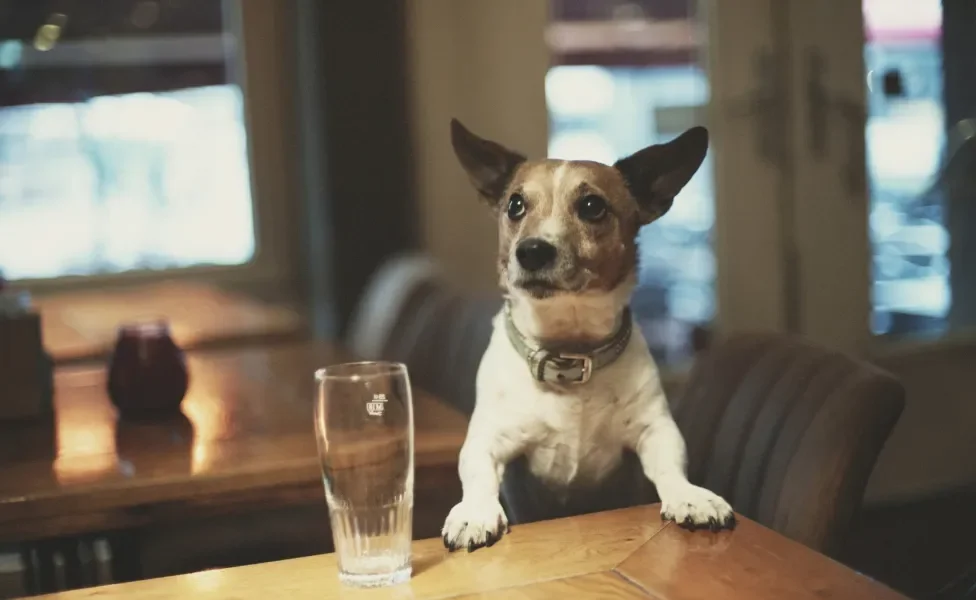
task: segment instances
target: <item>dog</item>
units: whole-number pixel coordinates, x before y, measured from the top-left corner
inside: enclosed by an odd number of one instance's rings
[[[498,274],[506,302],[493,321],[494,330],[477,372],[475,406],[458,462],[463,498],[449,513],[442,529],[444,545],[451,550],[490,547],[509,530],[509,520],[499,498],[505,469],[516,459],[558,499],[597,486],[620,465],[627,451],[639,459],[639,471],[654,485],[662,504],[661,517],[690,529],[730,529],[735,527],[735,513],[723,498],[687,480],[685,443],[671,414],[653,358],[639,329],[634,327],[628,306],[636,281],[638,255],[636,241],[639,228],[663,216],[702,163],[708,148],[708,131],[695,126],[668,143],[649,146],[609,166],[591,161],[533,160],[498,143],[478,137],[455,119],[450,123],[453,150],[480,197],[496,215],[499,233]]]

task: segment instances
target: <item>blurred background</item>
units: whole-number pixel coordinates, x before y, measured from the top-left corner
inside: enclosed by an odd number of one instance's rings
[[[838,180],[846,169],[864,169],[868,177],[869,332],[882,337],[927,337],[947,333],[953,299],[945,202],[933,188],[942,162],[948,118],[943,93],[943,13],[940,0],[864,0],[859,35],[847,44],[862,46],[864,85],[839,96],[826,58],[821,80],[803,72],[804,53],[839,54],[836,35],[791,45],[793,65],[776,64],[762,38],[774,43],[774,16],[731,31],[721,40],[750,62],[742,95],[718,106],[709,56],[722,24],[710,28],[706,9],[689,0],[597,1],[554,0],[544,7],[483,8],[505,35],[519,65],[500,60],[481,66],[487,47],[445,57],[435,51],[460,40],[439,39],[422,28],[456,36],[465,6],[443,7],[434,2],[401,8],[401,17],[418,20],[402,33],[400,87],[390,81],[386,102],[336,119],[401,120],[386,135],[400,137],[401,155],[382,167],[390,195],[406,206],[414,229],[398,237],[442,255],[455,271],[471,273],[469,284],[485,286],[490,227],[448,226],[452,212],[475,212],[461,201],[421,211],[457,179],[453,162],[422,153],[442,146],[445,114],[464,114],[489,137],[506,138],[475,106],[495,100],[462,98],[471,85],[512,98],[500,115],[529,128],[508,143],[551,157],[609,162],[650,144],[665,141],[697,122],[766,118],[752,135],[718,140],[705,165],[668,216],[641,231],[641,285],[635,304],[656,353],[664,361],[686,361],[693,327],[710,327],[718,313],[717,202],[748,213],[747,201],[717,199],[716,179],[788,176],[801,181],[804,162],[834,160]],[[204,269],[221,278],[259,264],[280,280],[299,279],[284,240],[297,225],[286,218],[300,204],[299,162],[281,156],[308,156],[296,138],[300,96],[321,94],[297,67],[296,33],[287,24],[296,9],[243,9],[225,3],[168,1],[65,3],[65,13],[44,4],[5,3],[0,61],[4,97],[0,109],[0,265],[6,278],[45,287],[58,282],[113,281],[117,275],[168,276]],[[754,139],[763,135],[768,147],[778,135],[800,145],[791,115],[823,119],[819,157],[804,156],[800,147],[783,173],[716,173],[716,153],[723,151],[754,155],[758,170],[775,158]],[[830,148],[831,129],[847,129],[860,102],[864,109],[864,152],[864,165],[844,164],[860,141],[841,138]],[[279,60],[245,61],[246,36],[255,47],[249,54],[274,52]],[[481,247],[452,252],[468,235],[477,235]],[[369,189],[348,197],[334,201],[368,203]],[[277,172],[260,160],[262,153],[276,154]],[[273,153],[261,136],[277,136],[281,146]],[[314,140],[324,158],[330,141]],[[454,98],[430,100],[448,87]],[[381,144],[362,141],[362,154]],[[792,232],[808,223],[780,224]],[[241,22],[251,10],[257,26]],[[381,51],[362,48],[376,61]],[[309,233],[325,237],[325,226]],[[345,122],[344,129],[367,127]]]
[[[377,3],[355,2],[200,0],[0,0],[0,272],[12,287],[29,292],[43,317],[45,345],[57,364],[83,363],[127,319],[164,315],[186,346],[306,336],[333,340],[348,335],[358,304],[378,268],[402,253],[421,253],[434,262],[450,286],[482,298],[495,295],[495,228],[450,152],[448,119],[458,117],[476,132],[533,156],[611,161],[697,125],[708,125],[713,139],[705,163],[665,217],[640,231],[640,285],[632,302],[635,313],[667,380],[680,389],[694,356],[718,336],[747,330],[786,333],[877,363],[903,381],[909,402],[872,475],[865,498],[879,519],[860,523],[883,533],[907,515],[942,513],[976,497],[976,402],[972,393],[976,363],[976,217],[971,158],[976,112],[976,5],[970,0],[407,0]],[[851,552],[852,563],[910,590],[905,564],[927,543],[961,564],[974,555],[951,540],[928,538],[932,520],[893,540],[880,534]],[[901,557],[876,558],[880,546]]]

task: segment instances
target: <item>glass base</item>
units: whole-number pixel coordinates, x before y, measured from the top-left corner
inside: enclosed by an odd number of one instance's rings
[[[351,587],[367,588],[382,587],[397,585],[408,582],[411,576],[412,569],[409,565],[400,569],[391,572],[373,573],[352,573],[339,570],[339,576],[340,582]]]

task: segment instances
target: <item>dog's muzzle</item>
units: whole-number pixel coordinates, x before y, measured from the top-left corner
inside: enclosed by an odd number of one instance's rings
[[[631,336],[633,323],[629,308],[625,309],[620,327],[615,334],[597,347],[584,351],[580,349],[563,350],[538,347],[530,343],[517,329],[511,315],[510,306],[506,304],[506,330],[510,341],[517,352],[526,362],[532,375],[537,381],[558,385],[580,385],[588,382],[595,371],[612,363],[621,355],[629,342]]]

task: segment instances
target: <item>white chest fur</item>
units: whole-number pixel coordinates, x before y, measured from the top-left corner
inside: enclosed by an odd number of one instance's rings
[[[625,449],[635,449],[641,432],[653,412],[654,404],[666,402],[660,387],[657,372],[642,335],[636,327],[628,346],[616,361],[595,373],[586,385],[557,388],[534,380],[525,361],[517,353],[506,336],[503,316],[496,317],[494,333],[478,371],[476,416],[468,436],[495,435],[510,439],[494,440],[490,447],[505,448],[507,441],[525,455],[532,473],[553,486],[596,483],[620,462]]]
[[[475,548],[493,543],[503,533],[509,520],[499,501],[500,484],[507,464],[523,454],[530,472],[553,488],[564,488],[568,493],[612,475],[626,448],[636,451],[644,475],[654,484],[662,503],[662,517],[693,526],[732,527],[735,521],[730,505],[714,493],[689,483],[684,472],[685,455],[684,442],[671,414],[654,364],[642,335],[636,328],[626,349],[613,363],[595,372],[588,384],[558,389],[537,382],[506,336],[502,313],[495,320],[494,331],[478,372],[476,406],[458,462],[464,497],[448,514],[442,532],[448,548]]]

